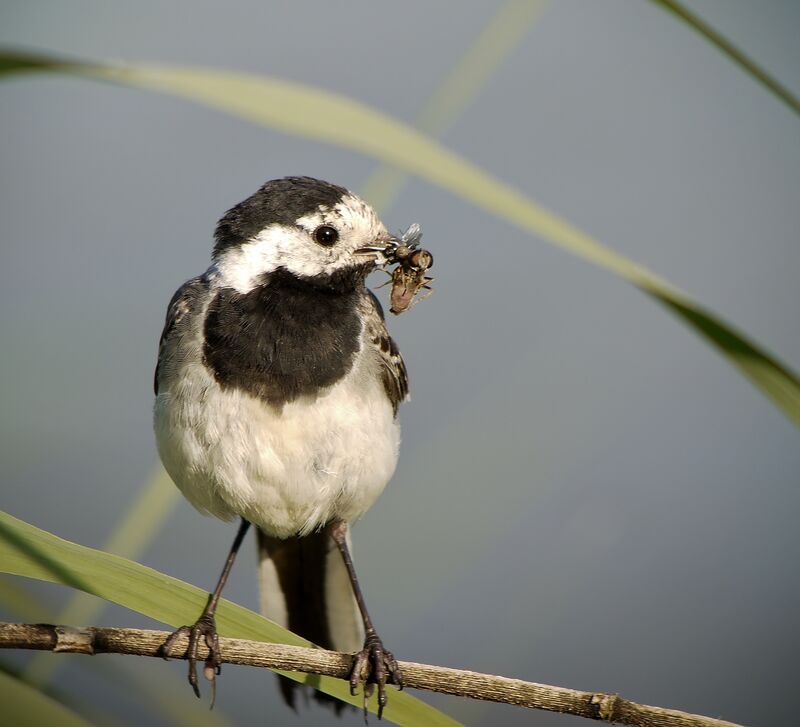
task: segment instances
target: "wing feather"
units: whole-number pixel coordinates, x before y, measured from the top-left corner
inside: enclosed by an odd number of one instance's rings
[[[408,398],[409,388],[407,370],[397,345],[388,333],[384,320],[384,315],[380,302],[374,294],[368,290],[363,311],[368,342],[373,345],[378,355],[381,366],[381,376],[385,391],[392,404],[395,415],[400,404]]]
[[[165,353],[165,344],[172,335],[180,322],[189,314],[196,310],[201,303],[200,297],[207,291],[208,282],[206,276],[200,275],[187,281],[174,294],[168,306],[165,323],[160,339],[158,357],[154,375],[154,391],[157,396],[159,392],[159,373],[164,361]]]

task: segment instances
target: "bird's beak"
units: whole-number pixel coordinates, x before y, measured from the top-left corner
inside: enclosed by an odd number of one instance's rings
[[[377,265],[383,266],[388,263],[387,251],[391,246],[391,240],[384,241],[376,240],[375,244],[356,249],[353,254],[370,261]]]

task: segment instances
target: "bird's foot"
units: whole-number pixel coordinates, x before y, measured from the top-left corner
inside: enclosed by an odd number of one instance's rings
[[[386,684],[391,682],[402,689],[403,685],[402,673],[392,653],[385,649],[379,637],[375,633],[367,634],[363,649],[354,655],[353,667],[349,678],[351,695],[356,696],[359,683],[364,682],[364,708],[365,722],[367,717],[367,702],[376,684],[378,689],[378,720],[382,718],[383,710],[387,703]]]
[[[188,680],[196,696],[200,698],[200,691],[198,685],[197,665],[199,648],[202,638],[208,649],[208,654],[205,660],[203,673],[206,679],[211,682],[212,688],[211,708],[213,708],[216,695],[216,676],[220,674],[222,661],[221,653],[214,615],[204,612],[194,625],[190,626],[184,625],[171,634],[161,647],[161,654],[166,660],[170,657],[173,646],[180,637],[184,636],[188,637],[188,645],[184,658],[189,660]]]

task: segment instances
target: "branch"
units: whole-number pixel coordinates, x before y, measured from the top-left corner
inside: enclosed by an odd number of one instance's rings
[[[579,716],[591,719],[642,727],[741,727],[729,722],[670,709],[638,704],[612,694],[582,691],[450,668],[399,661],[405,686],[460,696]],[[169,634],[162,631],[95,627],[78,628],[63,626],[0,623],[0,648],[42,650],[82,654],[115,653],[154,657],[160,657],[159,649]],[[224,663],[254,666],[280,670],[319,674],[347,680],[352,666],[352,655],[316,649],[230,638],[219,638]],[[175,644],[177,652],[186,651],[188,640],[181,636]],[[202,643],[200,657],[204,659],[208,651]]]

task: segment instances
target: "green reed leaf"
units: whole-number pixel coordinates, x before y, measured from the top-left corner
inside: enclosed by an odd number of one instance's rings
[[[208,595],[205,591],[124,558],[99,551],[67,541],[0,511],[0,572],[66,585],[120,605],[173,627],[194,621],[205,605]],[[220,602],[216,620],[220,634],[224,636],[311,647],[309,642],[255,613],[224,599]],[[451,726],[459,724],[432,707],[406,693],[392,690],[383,718],[398,725]],[[346,681],[317,675],[279,672],[292,679],[304,683],[356,706],[361,707],[361,696],[351,697]],[[370,710],[375,711],[375,701],[371,699]]]

